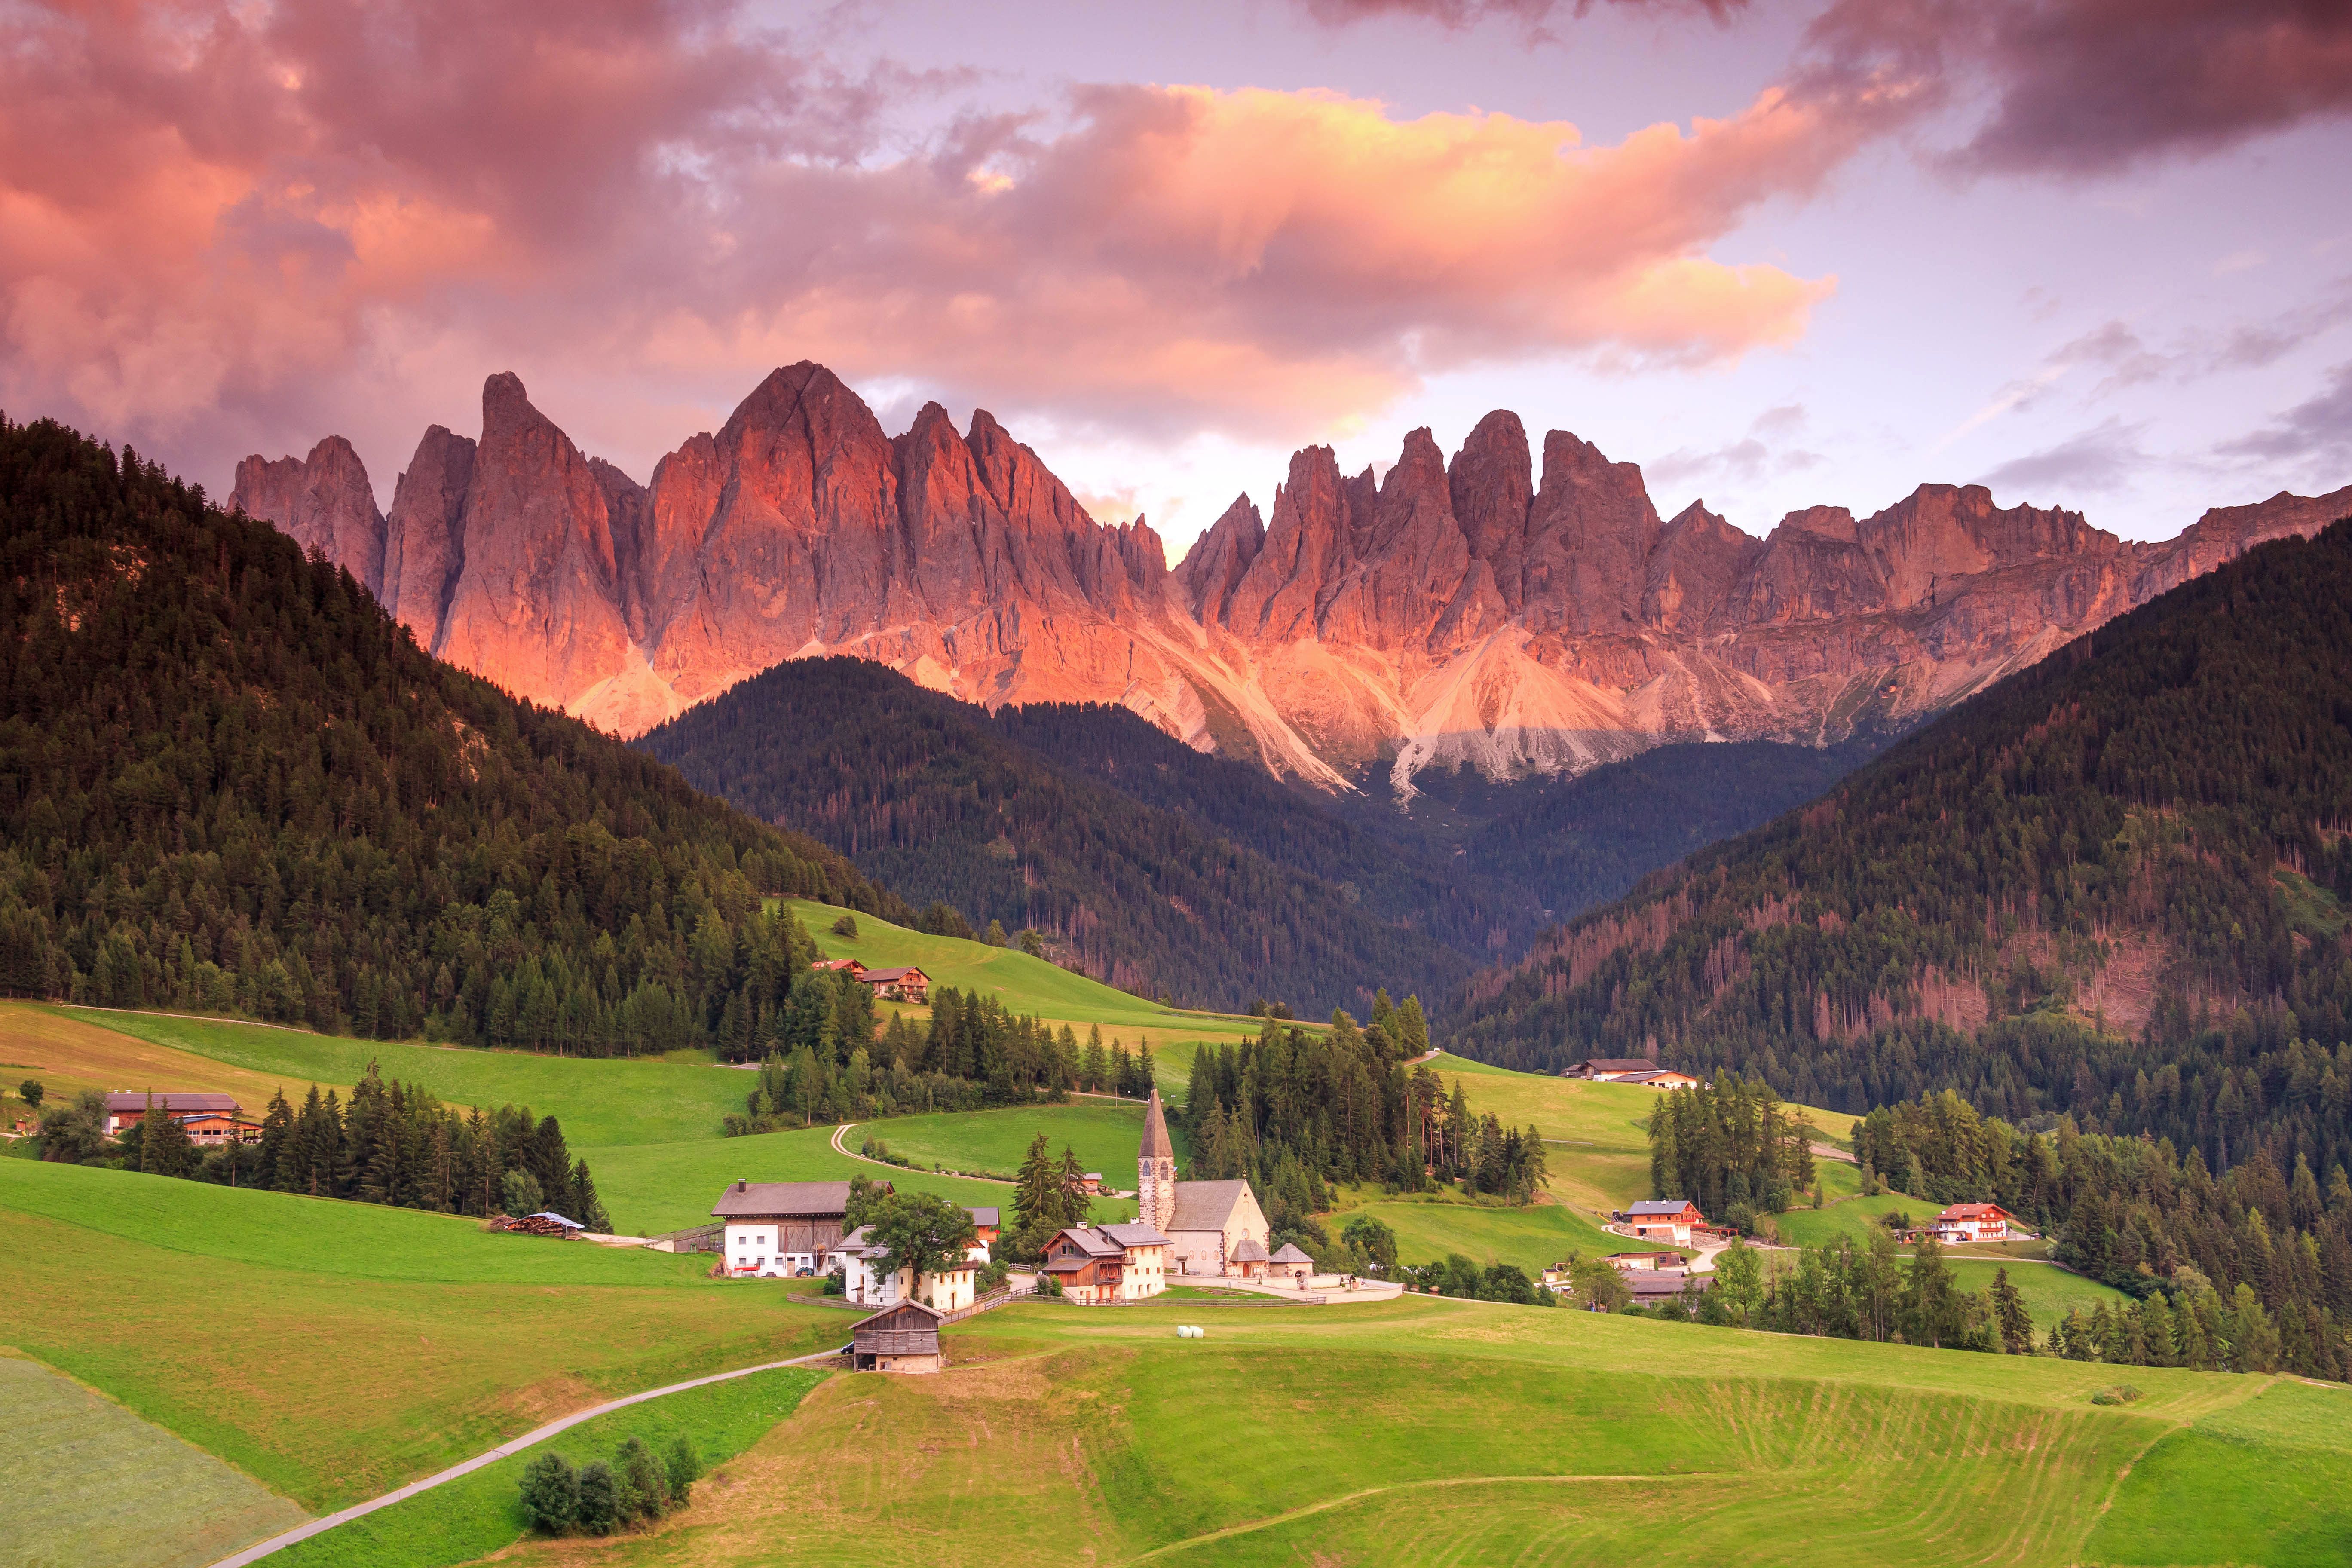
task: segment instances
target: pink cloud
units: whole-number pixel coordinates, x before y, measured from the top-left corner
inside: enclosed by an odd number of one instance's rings
[[[1115,86],[1081,89],[1054,131],[1031,119],[964,120],[916,153],[881,151],[878,116],[919,80],[845,78],[746,22],[729,0],[493,5],[293,0],[267,9],[118,0],[12,11],[0,53],[0,395],[12,414],[56,413],[224,464],[252,445],[391,416],[426,398],[411,382],[522,363],[607,384],[711,386],[729,398],[767,366],[813,355],[855,376],[911,375],[996,406],[1132,430],[1220,428],[1255,437],[1321,434],[1379,408],[1431,372],[1485,362],[1597,353],[1640,363],[1710,363],[1796,338],[1831,282],[1711,256],[1758,202],[1811,191],[1859,142],[1860,121],[1828,104],[1768,93],[1737,115],[1585,147],[1572,125],[1471,112],[1400,120],[1377,102],[1322,93]]]

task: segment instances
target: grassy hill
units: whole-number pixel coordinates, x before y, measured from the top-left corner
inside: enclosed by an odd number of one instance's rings
[[[1197,1563],[1746,1563],[1821,1568],[1905,1563],[2333,1564],[2351,1544],[2352,1394],[2276,1379],[2160,1372],[2134,1374],[2143,1398],[2116,1408],[2088,1403],[2112,1369],[1695,1329],[1581,1314],[1412,1300],[1384,1308],[1229,1310],[1192,1300],[1097,1313],[1038,1305],[974,1319],[946,1336],[958,1369],[939,1379],[835,1379],[732,1467],[736,1485],[627,1552],[632,1564],[863,1563],[878,1538],[923,1561],[952,1564],[1027,1560]],[[1178,1322],[1203,1323],[1207,1339],[1178,1341]]]
[[[76,1167],[0,1161],[0,1254],[12,1261],[5,1339],[316,1512],[330,1510],[487,1448],[551,1416],[604,1398],[705,1373],[812,1352],[838,1335],[845,1313],[792,1305],[772,1283],[709,1280],[707,1259],[493,1235],[461,1218]]]

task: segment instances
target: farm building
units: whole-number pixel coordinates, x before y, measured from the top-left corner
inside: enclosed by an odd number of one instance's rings
[[[151,1102],[184,1127],[196,1119],[205,1118],[212,1133],[209,1142],[226,1142],[229,1128],[252,1128],[248,1142],[259,1136],[259,1125],[241,1119],[241,1107],[232,1095],[183,1091],[116,1091],[106,1095],[106,1132],[116,1136],[143,1118]]]
[[[753,1183],[740,1180],[730,1184],[710,1212],[724,1226],[723,1263],[728,1274],[738,1277],[815,1275],[825,1254],[840,1243],[849,1189],[848,1182]],[[889,1193],[890,1184],[883,1183],[877,1190]]]
[[[1637,1238],[1683,1247],[1690,1246],[1693,1229],[1705,1226],[1704,1216],[1693,1203],[1683,1199],[1637,1201],[1623,1215],[1626,1226]]]
[[[855,958],[818,960],[811,965],[813,970],[824,972],[846,972],[854,978],[862,978],[866,972],[866,966]]]
[[[939,1325],[943,1314],[917,1301],[899,1302],[862,1321],[853,1328],[852,1362],[853,1370],[903,1373],[927,1373],[939,1372],[942,1364],[939,1343]]]
[[[1041,1274],[1053,1279],[1066,1299],[1089,1305],[1143,1300],[1164,1290],[1170,1247],[1170,1239],[1144,1223],[1066,1227],[1047,1243]]]
[[[1643,1058],[1586,1058],[1563,1068],[1560,1076],[1597,1081],[1616,1081],[1630,1076],[1655,1071],[1658,1064]]]
[[[1102,1194],[1104,1188],[1102,1173],[1088,1172],[1083,1173],[1080,1179],[1080,1190],[1090,1196]]]
[[[911,1278],[909,1268],[892,1267],[887,1250],[871,1243],[869,1226],[860,1226],[827,1250],[822,1261],[822,1272],[842,1274],[845,1298],[855,1303],[882,1307],[908,1299],[925,1303],[945,1315],[971,1307],[976,1296],[976,1264],[969,1257],[958,1267]]]
[[[911,966],[864,969],[856,973],[856,978],[872,988],[877,1000],[888,1000],[921,1004],[927,1001],[929,979],[919,968]]]
[[[1621,1275],[1632,1294],[1633,1305],[1645,1307],[1680,1297],[1686,1287],[1702,1291],[1711,1288],[1712,1279],[1707,1275],[1693,1275],[1679,1271],[1629,1270]]]
[[[1001,1209],[995,1206],[967,1206],[975,1226],[975,1240],[966,1255],[976,1265],[985,1266],[991,1261],[993,1247],[1001,1232]]]
[[[1181,1274],[1213,1277],[1248,1272],[1241,1265],[1240,1247],[1254,1243],[1262,1274],[1271,1229],[1249,1184],[1244,1180],[1176,1182],[1173,1152],[1159,1092],[1154,1087],[1149,1098],[1138,1163],[1139,1222],[1168,1237],[1169,1258]]]
[[[1638,1269],[1658,1271],[1685,1268],[1686,1261],[1680,1253],[1668,1251],[1647,1251],[1643,1252],[1624,1252],[1609,1255],[1604,1261],[1621,1271]]]
[[[1615,1080],[1659,1090],[1685,1089],[1698,1087],[1699,1080],[1691,1075],[1670,1069],[1654,1069],[1621,1075]]]
[[[2012,1215],[1994,1203],[1969,1203],[1950,1205],[1935,1216],[1927,1228],[1940,1243],[2008,1240]]]

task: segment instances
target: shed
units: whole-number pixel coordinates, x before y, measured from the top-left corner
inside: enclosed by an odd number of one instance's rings
[[[905,1300],[860,1321],[853,1330],[853,1370],[906,1373],[929,1373],[941,1370],[938,1329],[944,1314],[919,1301]]]
[[[1271,1256],[1269,1271],[1274,1277],[1303,1279],[1312,1274],[1314,1267],[1313,1259],[1295,1244],[1286,1243]]]

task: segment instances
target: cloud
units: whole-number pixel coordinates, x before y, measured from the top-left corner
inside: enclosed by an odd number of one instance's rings
[[[1790,404],[1766,410],[1752,420],[1748,436],[1738,441],[1710,449],[1681,448],[1643,465],[1644,475],[1654,487],[1712,481],[1738,488],[1770,477],[1783,476],[1820,466],[1825,459],[1818,453],[1780,445],[1800,435],[1808,421],[1803,406]]]
[[[1588,353],[1633,364],[1709,365],[1797,338],[1834,280],[1712,256],[1758,203],[1811,193],[1861,142],[1830,108],[1769,91],[1732,118],[1652,127],[1607,146],[1584,146],[1574,126],[1477,112],[1398,119],[1380,103],[1326,93],[1087,86],[1046,115],[966,116],[915,145],[889,140],[889,106],[953,85],[883,71],[851,78],[719,0],[498,5],[293,0],[257,9],[121,1],[8,10],[0,38],[0,402],[207,455],[216,473],[241,448],[406,412],[494,368],[523,367],[534,384],[640,384],[650,407],[730,398],[774,363],[820,357],[852,377],[916,377],[944,399],[1135,433],[1223,429],[1257,439],[1318,434],[1381,408],[1437,370]]]
[[[1301,9],[1313,20],[1330,26],[1343,26],[1377,17],[1401,16],[1433,21],[1451,30],[1463,30],[1495,17],[1517,22],[1531,32],[1540,33],[1550,18],[1564,12],[1580,17],[1593,10],[1596,0],[1297,0]],[[1748,0],[1603,0],[1612,6],[1706,15],[1720,24],[1748,7]]]
[[[1808,29],[1811,50],[1804,79],[1845,92],[1856,79],[1896,74],[1937,84],[1937,97],[1982,99],[1985,110],[1965,142],[1948,155],[1950,166],[1968,172],[2103,175],[2167,154],[2200,155],[2314,120],[2352,114],[2352,9],[2335,0],[1838,0]]]
[[[2322,391],[2285,412],[2275,423],[2222,445],[2218,449],[2222,456],[2273,461],[2304,461],[2333,467],[2338,479],[2352,463],[2352,362],[2336,367]]]
[[[1997,492],[2112,491],[2125,487],[2150,460],[2137,444],[2143,426],[2112,419],[2057,445],[2003,463],[1984,475],[1980,482]]]

